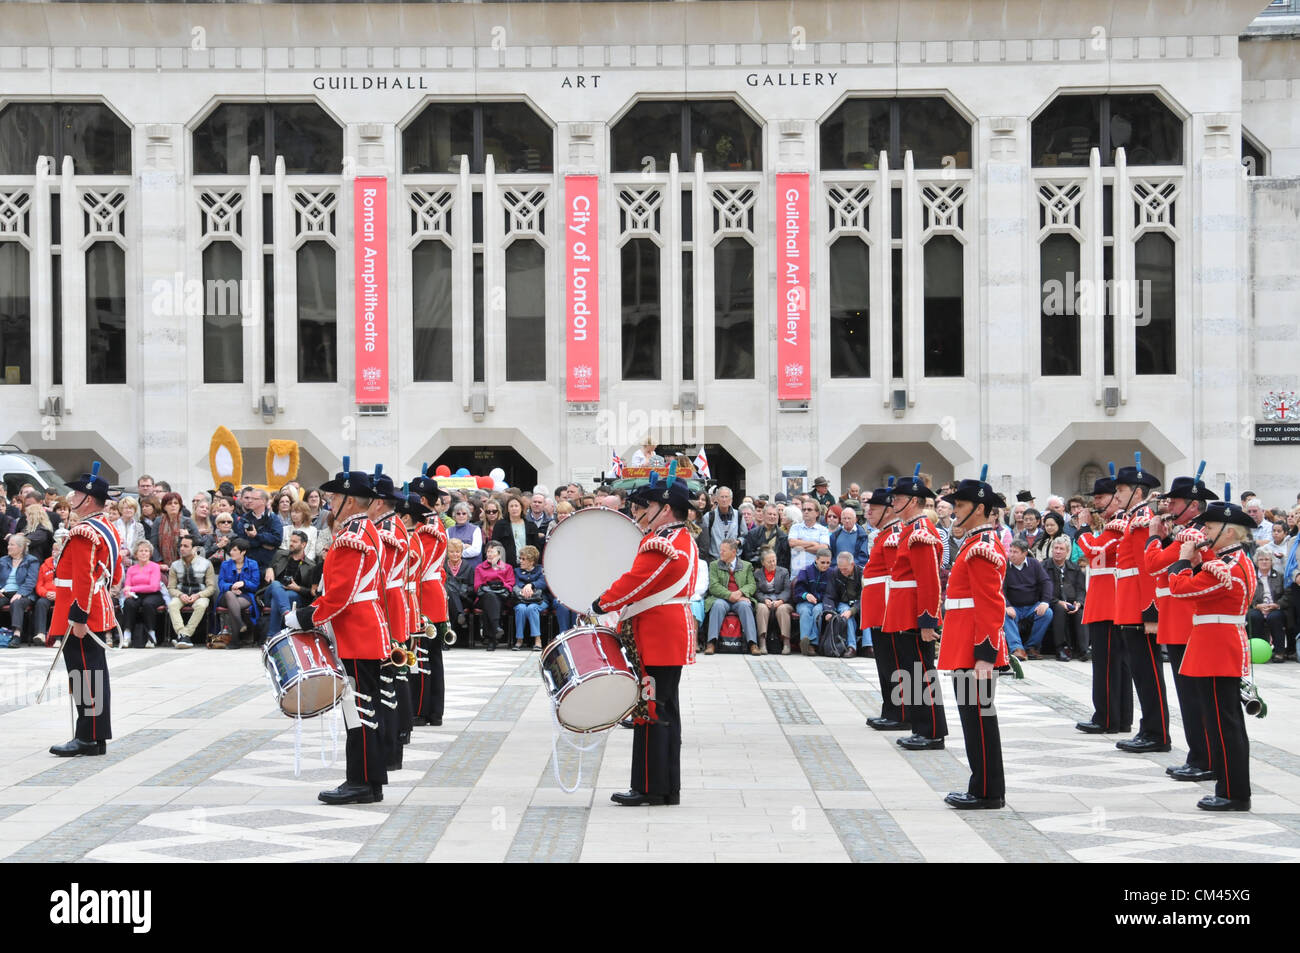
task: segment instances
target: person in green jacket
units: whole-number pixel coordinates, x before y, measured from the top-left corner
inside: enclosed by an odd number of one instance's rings
[[[708,643],[705,650],[706,655],[714,654],[722,622],[728,614],[734,613],[739,616],[741,627],[751,655],[760,655],[754,609],[754,601],[757,585],[752,566],[738,557],[739,541],[731,537],[720,542],[720,558],[710,565],[708,593],[705,600],[705,610],[708,620]]]

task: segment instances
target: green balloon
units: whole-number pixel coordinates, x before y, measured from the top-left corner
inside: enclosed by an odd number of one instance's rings
[[[1270,643],[1263,639],[1253,637],[1250,641],[1251,656],[1253,664],[1261,664],[1269,662],[1272,655],[1272,651]]]

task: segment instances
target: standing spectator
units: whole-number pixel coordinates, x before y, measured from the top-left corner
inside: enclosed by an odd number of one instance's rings
[[[837,504],[827,507],[824,518],[824,524],[830,533],[836,532],[840,527],[840,515],[842,508]]]
[[[263,582],[269,585],[268,593],[270,617],[272,621],[283,619],[286,613],[308,601],[313,583],[319,576],[314,563],[308,554],[310,527],[290,530],[288,549],[276,553],[271,566],[264,571]],[[305,506],[297,503],[293,506]]]
[[[28,553],[37,560],[38,565],[52,554],[54,527],[49,514],[40,503],[29,503],[25,510],[25,522],[20,531],[26,538],[28,543]]]
[[[192,519],[197,532],[195,539],[196,543],[201,545],[205,539],[211,537],[213,530],[213,526],[211,518],[211,505],[206,492],[201,492],[193,498],[191,507]]]
[[[1028,502],[1020,501],[1015,504],[1010,515],[1009,527],[1014,538],[1018,538],[1024,533],[1024,514],[1030,508]]]
[[[842,507],[841,512],[841,526],[829,534],[829,547],[836,561],[841,552],[847,552],[852,558],[859,571],[865,566],[870,554],[869,532],[857,523],[857,511],[852,507]]]
[[[1048,559],[1042,563],[1051,585],[1049,598],[1052,614],[1051,623],[1058,661],[1068,661],[1072,656],[1081,661],[1088,661],[1087,627],[1081,625],[1086,586],[1082,569],[1069,558],[1074,543],[1063,532],[1053,537]]]
[[[137,480],[137,499],[142,500],[152,498],[154,491],[154,479],[149,474],[143,474]]]
[[[466,502],[457,502],[452,510],[454,525],[447,530],[448,540],[456,539],[462,543],[463,550],[462,557],[468,565],[469,571],[473,572],[482,561],[484,539],[481,529],[470,521],[471,511],[470,504]]]
[[[487,544],[485,560],[474,569],[474,583],[478,604],[484,616],[484,635],[488,651],[494,651],[499,640],[505,634],[501,621],[502,609],[508,602],[515,580],[513,569],[504,559],[504,550],[499,542],[493,541]]]
[[[1089,510],[1084,500],[1078,496],[1073,496],[1067,501],[1068,519],[1065,525],[1065,531],[1073,541],[1080,533],[1089,531]]]
[[[754,612],[754,598],[757,586],[751,565],[738,558],[739,541],[731,537],[719,542],[720,557],[709,566],[709,586],[704,608],[708,618],[708,643],[705,650],[706,655],[714,654],[722,623],[727,614],[736,614],[739,618],[743,634],[752,656],[765,653],[765,646],[759,647]]]
[[[182,498],[178,493],[170,492],[164,495],[162,503],[162,513],[155,522],[149,539],[153,547],[155,560],[164,566],[169,566],[179,558],[177,542],[182,534],[198,539],[199,535],[198,529],[193,520],[182,515]]]
[[[861,594],[861,571],[856,567],[851,553],[844,551],[837,556],[836,571],[829,574],[829,578],[823,598],[823,625],[828,624],[836,614],[847,622],[847,647],[842,658],[854,658],[857,654],[857,628],[854,619],[859,610]],[[868,647],[864,646],[864,655]]]
[[[1271,521],[1265,518],[1265,509],[1259,498],[1252,495],[1244,505],[1247,513],[1255,523],[1255,527],[1251,530],[1252,542],[1251,550],[1262,544],[1268,544],[1272,542],[1272,526]]]
[[[130,647],[133,637],[138,639],[141,630],[148,633],[144,648],[156,648],[156,630],[158,611],[163,605],[161,566],[153,560],[153,546],[148,540],[137,543],[133,553],[136,562],[124,570],[121,589],[123,618],[121,646],[125,648]]]
[[[496,526],[502,519],[502,509],[500,503],[495,499],[490,497],[483,503],[479,525],[483,539],[485,544],[494,539]]]
[[[791,552],[787,535],[780,527],[782,508],[774,503],[768,503],[763,506],[761,523],[745,535],[742,552],[742,556],[757,569],[761,564],[761,554],[764,547],[773,549],[778,566],[784,569],[789,578]]]
[[[50,520],[55,530],[62,527],[66,527],[71,525],[71,509],[67,500],[60,498],[54,505],[50,512]],[[112,510],[116,511],[116,506],[114,505]],[[108,511],[108,506],[106,505],[106,514]],[[111,504],[114,501],[106,501]]]
[[[766,635],[769,629],[770,614],[775,613],[782,641],[782,655],[790,655],[790,629],[793,607],[790,601],[792,594],[791,580],[788,569],[779,565],[776,552],[770,547],[762,547],[761,552],[761,566],[755,573],[756,588],[755,597],[755,611],[756,625],[761,651],[766,652]]]
[[[528,510],[524,518],[533,525],[539,538],[544,540],[552,522],[553,518],[547,514],[546,507],[547,500],[544,494],[535,492],[531,496]]]
[[[519,550],[518,556],[520,567],[515,576],[513,591],[515,602],[515,643],[512,650],[520,650],[523,646],[525,628],[531,628],[533,639],[533,651],[542,651],[541,615],[548,606],[547,588],[543,571],[537,564],[540,554],[536,546],[526,545]]]
[[[168,590],[172,598],[167,608],[176,637],[175,648],[186,649],[193,647],[192,639],[203,619],[212,598],[216,592],[216,575],[212,563],[203,556],[197,553],[195,540],[189,536],[182,536],[178,542],[178,559],[172,562],[168,571]],[[182,613],[186,608],[191,612],[187,621]]]
[[[1260,549],[1268,551],[1273,558],[1274,565],[1280,570],[1286,560],[1288,553],[1287,525],[1283,522],[1277,521],[1272,523],[1272,534],[1270,543],[1260,545]]]
[[[1254,638],[1266,638],[1270,643],[1273,651],[1272,662],[1285,662],[1286,655],[1285,610],[1288,604],[1288,592],[1280,571],[1274,566],[1273,557],[1268,550],[1261,547],[1255,554],[1257,585],[1247,617],[1248,627]]]
[[[741,529],[740,536],[743,537],[756,528],[759,524],[756,514],[755,508],[753,502],[745,501],[738,508],[741,515]]]
[[[246,497],[246,508],[244,513],[236,519],[235,528],[236,535],[248,542],[248,557],[258,564],[259,572],[269,567],[281,543],[283,534],[279,518],[268,510],[269,498],[265,490],[249,487]]]
[[[821,507],[814,501],[806,498],[801,504],[802,522],[792,525],[787,536],[791,552],[791,572],[797,581],[803,570],[812,564],[820,550],[826,549],[829,554],[830,531],[818,521]]]
[[[311,512],[311,523],[318,530],[325,529],[329,512],[323,508],[323,496],[317,488],[313,488],[307,491],[304,500]]]
[[[1045,564],[1050,557],[1051,547],[1058,538],[1064,538],[1071,543],[1070,553],[1068,559],[1072,562],[1082,561],[1082,550],[1077,548],[1070,537],[1065,532],[1065,518],[1052,511],[1044,514],[1041,526],[1041,530],[1035,542],[1030,545],[1030,556]]]
[[[525,519],[523,503],[517,496],[509,496],[505,504],[505,517],[495,524],[492,538],[501,544],[506,555],[506,561],[513,567],[519,566],[518,553],[528,545],[538,549],[539,543],[538,533],[534,524]]]
[[[221,564],[218,579],[219,604],[226,609],[225,626],[219,634],[208,641],[209,649],[238,649],[241,643],[251,643],[251,632],[259,617],[259,608],[254,594],[261,582],[261,571],[257,562],[249,556],[251,544],[245,536],[235,536],[229,543],[229,555]],[[250,638],[243,638],[247,632]]]
[[[830,549],[822,548],[815,553],[812,561],[801,570],[796,578],[794,589],[800,625],[801,651],[805,656],[817,655],[818,623],[824,598],[829,585],[832,572]]]
[[[13,634],[6,647],[17,648],[21,643],[21,635],[24,625],[26,612],[33,605],[41,564],[29,551],[28,540],[22,533],[10,534],[7,546],[7,557],[0,561],[0,609],[8,608]]]
[[[1037,509],[1028,508],[1023,511],[1022,521],[1023,529],[1017,537],[1024,541],[1031,552],[1042,533],[1041,524],[1041,515]]]
[[[40,568],[35,593],[35,631],[32,644],[45,645],[48,639],[49,626],[57,591],[54,580],[54,564],[60,554],[69,535],[69,530],[65,527],[60,527],[54,534],[53,554],[43,562]]]
[[[814,480],[812,496],[823,510],[835,505],[837,501],[834,495],[829,492],[829,482],[825,476],[819,476]]]
[[[289,510],[288,518],[282,522],[282,539],[277,556],[290,552],[292,537],[300,531],[306,538],[306,544],[303,555],[306,560],[313,564],[320,564],[326,548],[322,546],[325,534],[312,524],[310,509],[306,503],[300,501],[292,504]],[[282,618],[283,614],[273,617]]]
[[[861,488],[859,484],[855,482],[850,484],[843,497],[839,502],[843,505],[848,503],[852,503],[854,507],[860,509],[862,505],[861,496]]]
[[[742,524],[739,511],[732,508],[733,495],[731,489],[726,487],[719,487],[715,495],[716,507],[705,515],[701,523],[701,532],[697,542],[702,557],[711,560],[719,558],[721,541],[725,539],[738,539],[742,534]]]
[[[158,502],[153,496],[139,498],[139,518],[146,541],[152,534],[153,526],[159,515],[161,508]]]
[[[648,466],[661,466],[664,462],[663,457],[656,452],[656,442],[650,437],[646,437],[642,442],[641,446],[632,456],[630,465],[635,467]]]
[[[1052,621],[1049,604],[1051,585],[1046,573],[1040,563],[1028,557],[1028,548],[1022,539],[1015,539],[1011,545],[1004,583],[1004,595],[1007,603],[1004,631],[1013,655],[1021,659],[1037,659],[1041,657],[1038,649]],[[1033,617],[1033,624],[1027,650],[1019,635],[1019,621]]]

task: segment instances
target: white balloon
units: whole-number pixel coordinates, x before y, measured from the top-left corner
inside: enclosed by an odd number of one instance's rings
[[[504,481],[504,470],[501,468],[493,468],[488,475],[495,481]]]
[[[493,489],[499,491],[507,489],[506,483],[501,478],[493,478]]]

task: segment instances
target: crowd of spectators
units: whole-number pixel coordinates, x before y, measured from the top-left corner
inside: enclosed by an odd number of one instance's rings
[[[252,486],[195,492],[187,504],[167,483],[142,476],[133,492],[106,504],[105,512],[123,540],[124,578],[111,592],[118,607],[123,646],[154,647],[169,634],[177,647],[191,647],[204,628],[210,646],[233,648],[265,639],[268,622],[318,593],[322,559],[333,537],[321,492],[290,482],[273,495]],[[821,476],[808,493],[740,496],[724,485],[699,491],[687,524],[699,547],[701,562],[692,608],[699,622],[699,650],[707,655],[720,651],[727,616],[737,616],[742,651],[818,654],[832,645],[840,656],[872,655],[872,630],[860,626],[861,575],[878,531],[867,524],[861,486],[851,482],[837,499]],[[435,509],[449,536],[445,568],[451,624],[464,641],[541,650],[551,615],[556,633],[574,625],[575,614],[553,598],[541,561],[554,527],[582,508],[624,509],[624,491],[568,483],[554,489],[442,490]],[[1076,537],[1102,528],[1083,496],[1049,496],[1040,510],[1024,490],[995,523],[1008,553],[1005,632],[1012,652],[1025,660],[1042,657],[1049,638],[1057,659],[1088,659],[1087,628],[1079,624],[1087,594],[1086,564]],[[53,567],[71,519],[66,499],[25,486],[10,500],[0,489],[0,533],[6,550],[0,568],[0,645],[46,644],[53,603]],[[1300,508],[1270,509],[1249,491],[1239,500],[1258,523],[1249,545],[1261,581],[1248,617],[1251,634],[1271,642],[1276,662],[1294,657],[1300,610],[1300,574],[1296,546]],[[942,538],[941,581],[945,580],[959,542],[950,536],[951,506],[936,499],[926,511]],[[834,626],[834,640],[821,641],[828,626]]]

